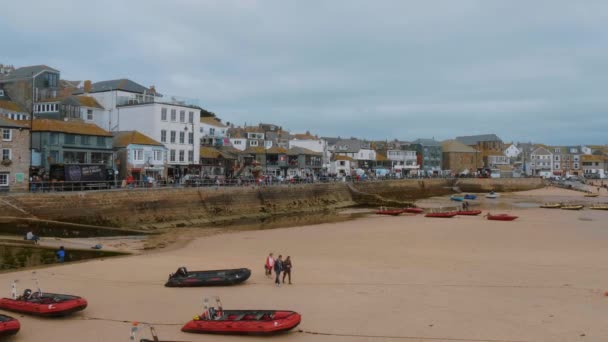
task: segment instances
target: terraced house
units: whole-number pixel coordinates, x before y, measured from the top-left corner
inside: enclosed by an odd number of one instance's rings
[[[30,161],[29,141],[30,137],[30,130],[26,122],[12,120],[0,115],[0,191],[19,190],[26,190],[28,187],[29,174],[28,169]]]

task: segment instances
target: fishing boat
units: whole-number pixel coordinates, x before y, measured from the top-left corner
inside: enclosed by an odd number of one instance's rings
[[[561,206],[561,209],[566,210],[580,210],[584,208],[584,206],[582,205],[565,205]]]
[[[464,199],[467,200],[473,200],[477,199],[477,196],[472,194],[465,194]]]
[[[412,208],[404,208],[402,211],[405,213],[410,213],[419,214],[424,212],[424,209],[415,207],[410,207]]]
[[[460,202],[464,201],[464,197],[452,196],[454,195],[450,196],[450,198],[452,201],[456,201]]]
[[[207,307],[208,300],[205,298],[204,312],[185,324],[181,330],[184,332],[192,333],[240,335],[270,335],[288,331],[298,326],[301,321],[301,316],[298,312],[283,310],[223,310],[221,303],[217,297],[217,307]]]
[[[461,210],[456,212],[457,215],[468,216],[476,216],[482,213],[482,211],[480,210]]]
[[[492,191],[492,192],[489,193],[485,195],[486,198],[491,199],[495,199],[499,197],[499,194],[496,193]]]
[[[590,209],[597,210],[608,210],[608,205],[604,205],[596,204],[597,205],[593,205],[589,207]]]
[[[378,215],[382,215],[397,216],[403,213],[405,211],[402,209],[382,209],[375,212]]]
[[[597,193],[588,193],[583,196],[585,197],[597,197],[600,195]]]
[[[0,337],[4,337],[16,334],[20,329],[20,322],[16,319],[12,317],[5,315],[1,315],[0,313]]]
[[[13,283],[13,294],[12,298],[4,298],[0,299],[0,309],[10,311],[39,316],[50,317],[55,317],[66,316],[85,309],[88,303],[84,298],[78,296],[63,294],[47,293],[40,290],[34,292],[27,288],[22,295],[17,296],[16,283]]]
[[[560,203],[545,203],[541,205],[540,208],[555,209],[561,208],[562,206],[562,204]]]
[[[169,278],[165,285],[167,287],[189,287],[212,286],[223,286],[239,284],[247,280],[251,274],[251,270],[246,268],[217,270],[199,271],[189,271],[184,267],[180,267],[176,272],[169,275]]]
[[[518,218],[519,217],[511,215],[505,214],[498,214],[494,215],[490,214],[488,214],[486,215],[488,220],[507,221],[512,221]]]
[[[424,216],[426,217],[439,218],[451,218],[457,215],[457,212],[439,212],[435,213],[428,213]]]

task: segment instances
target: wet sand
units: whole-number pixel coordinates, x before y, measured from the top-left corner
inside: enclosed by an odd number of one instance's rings
[[[539,203],[557,198],[605,203],[606,197],[588,200],[579,192],[557,189],[542,189],[531,192],[509,194],[492,203],[481,198],[479,208],[493,208],[491,212],[509,212],[521,217],[513,222],[486,221],[483,217],[459,217],[452,219],[434,219],[417,216],[384,217],[372,216],[350,221],[258,231],[252,230],[201,237],[183,246],[148,254],[57,266],[36,271],[44,291],[77,294],[89,299],[89,307],[81,313],[62,319],[42,319],[10,314],[21,319],[22,331],[10,341],[128,341],[130,321],[153,322],[162,340],[195,341],[258,341],[267,338],[197,335],[181,333],[180,326],[201,311],[202,297],[220,295],[226,308],[295,310],[303,315],[301,330],[335,335],[316,335],[295,332],[271,338],[284,341],[375,341],[394,340],[419,341],[608,341],[608,298],[603,293],[608,290],[608,212],[586,210],[578,212],[519,207],[513,203]],[[254,273],[246,284],[234,287],[175,289],[162,287],[168,274],[182,264],[193,270],[239,267],[250,267]],[[263,273],[262,266],[268,251],[292,255],[294,284],[277,288]],[[12,279],[20,279],[20,289],[33,282],[31,270],[0,275],[0,289],[8,296]]]

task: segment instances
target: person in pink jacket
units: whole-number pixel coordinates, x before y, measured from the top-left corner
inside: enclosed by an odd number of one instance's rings
[[[273,253],[269,253],[265,263],[265,273],[267,277],[271,277],[272,270],[274,266],[275,261],[273,255]]]

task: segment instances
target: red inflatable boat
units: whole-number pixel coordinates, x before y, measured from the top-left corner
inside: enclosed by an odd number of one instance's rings
[[[84,310],[87,306],[87,301],[83,298],[76,296],[61,294],[34,292],[28,295],[20,296],[16,299],[4,298],[0,299],[0,309],[27,314],[50,317],[65,316],[78,311]]]
[[[497,215],[488,214],[487,217],[488,220],[508,221],[512,221],[518,218],[517,216],[514,216],[506,214],[495,214]]]
[[[272,310],[223,310],[219,298],[216,298],[217,304],[217,308],[213,307],[208,307],[205,303],[205,310],[200,316],[196,316],[182,327],[182,332],[213,334],[259,335],[270,335],[288,331],[296,327],[301,321],[301,315],[295,311]]]
[[[410,213],[419,214],[424,212],[425,211],[421,208],[411,207],[413,208],[407,208],[403,209],[403,212]]]
[[[456,211],[457,215],[470,216],[475,216],[480,214],[483,212],[480,210],[465,210],[461,211]]]
[[[402,209],[393,209],[389,210],[382,210],[376,211],[376,214],[381,215],[388,215],[395,216],[399,215],[404,212]]]
[[[12,317],[0,314],[0,337],[8,336],[16,334],[20,329],[20,324],[18,320]]]
[[[457,212],[442,212],[438,213],[428,213],[424,216],[426,217],[445,218],[451,218],[457,215]]]

